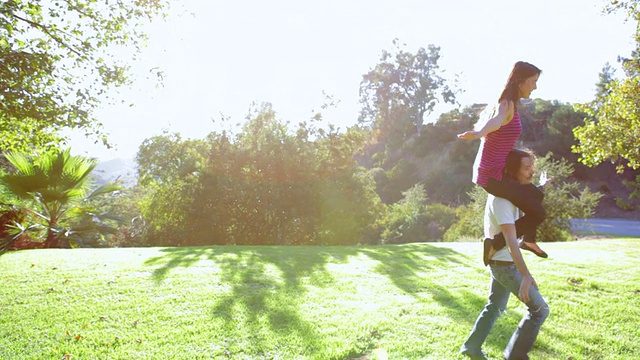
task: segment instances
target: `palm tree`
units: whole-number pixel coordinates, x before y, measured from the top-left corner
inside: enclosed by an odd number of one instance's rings
[[[106,214],[98,214],[88,207],[90,199],[120,190],[120,186],[113,184],[106,184],[92,191],[89,175],[97,165],[97,159],[70,155],[70,149],[57,152],[49,152],[37,157],[22,152],[11,152],[4,155],[15,169],[10,173],[0,177],[0,182],[17,197],[26,201],[27,205],[22,208],[29,215],[32,225],[16,224],[17,232],[16,237],[27,232],[46,230],[45,247],[68,247],[72,244],[82,244],[83,237],[98,232],[110,232],[115,229],[107,224],[104,219],[117,219]]]

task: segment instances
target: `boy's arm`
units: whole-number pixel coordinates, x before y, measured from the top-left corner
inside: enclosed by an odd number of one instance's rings
[[[536,287],[535,282],[528,269],[525,263],[520,250],[516,232],[515,224],[503,224],[501,225],[502,232],[505,238],[506,244],[516,266],[522,277],[522,281],[520,287],[518,296],[525,303],[529,301],[529,291],[532,286]]]

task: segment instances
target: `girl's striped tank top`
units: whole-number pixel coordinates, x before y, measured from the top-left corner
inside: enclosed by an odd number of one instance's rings
[[[484,187],[488,185],[489,179],[493,178],[501,182],[506,163],[506,159],[508,154],[515,144],[522,132],[522,126],[520,117],[518,111],[514,109],[514,115],[511,121],[507,124],[502,126],[497,130],[489,134],[481,140],[480,148],[477,154],[474,166],[473,182]]]

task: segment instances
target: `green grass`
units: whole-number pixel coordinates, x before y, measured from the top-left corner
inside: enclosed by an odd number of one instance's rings
[[[441,243],[370,247],[226,247],[38,250],[5,253],[0,258],[0,359],[61,359],[68,354],[73,359],[380,359],[387,353],[389,359],[463,359],[456,354],[486,300],[490,275],[479,263],[480,243]],[[551,257],[545,261],[526,253],[525,257],[541,291],[550,304],[551,314],[542,328],[531,359],[640,359],[640,239],[614,239],[544,244]],[[512,296],[507,313],[498,320],[483,349],[493,358],[500,358],[504,346],[525,310]]]

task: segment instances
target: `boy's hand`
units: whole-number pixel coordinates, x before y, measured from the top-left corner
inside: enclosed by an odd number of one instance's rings
[[[529,293],[530,290],[532,286],[536,287],[535,281],[531,275],[527,275],[522,277],[522,281],[520,287],[518,297],[525,303],[526,303],[530,300]]]
[[[553,178],[548,178],[547,175],[546,171],[542,171],[540,175],[539,186],[541,188],[552,183],[553,182]]]

